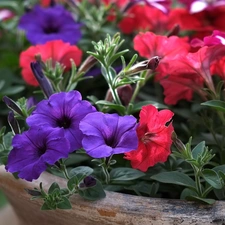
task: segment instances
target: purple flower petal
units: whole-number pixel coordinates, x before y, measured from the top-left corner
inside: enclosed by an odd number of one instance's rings
[[[61,40],[65,42],[69,42],[71,44],[75,44],[80,40],[81,36],[81,32],[80,30],[81,24],[75,22],[71,14],[60,5],[56,5],[51,7],[44,8],[40,6],[36,5],[32,10],[25,14],[21,17],[18,25],[19,29],[25,30],[27,39],[33,44],[43,44],[51,40]]]
[[[87,115],[80,123],[80,129],[84,135],[82,142],[83,147],[87,153],[91,156],[95,158],[99,158],[108,157],[114,154],[118,154],[128,152],[136,148],[138,144],[138,140],[136,132],[136,119],[132,116],[120,116],[116,114],[104,114],[100,112],[96,112]]]
[[[82,100],[80,93],[77,91],[71,91],[67,93],[65,92],[58,93],[51,95],[49,99],[41,101],[36,107],[36,108],[32,113],[27,119],[26,121],[29,126],[38,125],[43,125],[48,126],[54,128],[63,128],[65,133],[65,137],[69,140],[71,147],[70,151],[76,150],[82,147],[82,143],[81,143],[83,135],[79,128],[79,124],[81,120],[89,113],[95,112],[96,110],[88,101]]]
[[[63,129],[54,129],[47,127],[42,126],[38,127],[33,125],[29,130],[17,135],[13,139],[12,144],[13,148],[9,154],[8,158],[8,162],[6,168],[10,173],[18,172],[18,177],[31,181],[38,178],[43,171],[45,171],[48,165],[54,165],[55,162],[62,158],[67,158],[69,153],[70,147],[69,141],[64,137],[64,133]]]

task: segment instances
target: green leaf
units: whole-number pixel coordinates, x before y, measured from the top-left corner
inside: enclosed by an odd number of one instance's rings
[[[208,184],[212,186],[213,188],[217,189],[221,189],[223,186],[217,173],[218,172],[213,171],[215,170],[208,169],[206,169],[202,171],[202,176]]]
[[[187,196],[185,199],[187,200],[201,202],[199,203],[210,204],[211,205],[215,203],[215,199],[208,199],[195,196]]]
[[[135,191],[137,193],[143,193],[148,195],[149,196],[154,197],[158,191],[159,187],[159,183],[154,182],[152,183],[151,184],[144,181],[140,181],[142,182],[138,182],[137,184],[126,187],[126,189]]]
[[[75,176],[79,174],[81,174],[85,177],[91,175],[93,173],[93,169],[87,166],[81,166],[74,168],[71,170],[70,169],[69,176],[71,177]]]
[[[186,199],[186,197],[191,196],[197,196],[197,193],[194,191],[188,188],[184,188],[184,189],[181,194],[180,197],[180,199]]]
[[[201,105],[206,106],[208,106],[212,108],[218,110],[216,111],[221,111],[225,113],[225,102],[220,100],[212,100],[202,103],[201,104]]]
[[[100,105],[107,106],[111,109],[113,109],[120,113],[124,113],[125,111],[125,107],[121,105],[116,104],[108,101],[102,100],[95,102],[96,105]]]
[[[224,174],[225,172],[225,165],[220,165],[213,168],[213,170],[217,172],[222,171]]]
[[[97,200],[105,197],[106,195],[103,188],[101,183],[97,180],[95,181],[97,181],[95,186],[84,189],[83,188],[78,190],[79,195],[85,199],[95,201],[93,200]]]
[[[57,208],[62,209],[71,209],[72,207],[70,202],[68,198],[66,197],[62,197],[62,202],[61,202],[57,204]]]
[[[25,88],[25,86],[21,86],[17,85],[18,86],[11,87],[6,89],[6,90],[1,94],[8,95],[6,96],[16,94],[22,92]]]
[[[58,184],[59,183],[54,182],[54,184],[53,182],[48,191],[48,194],[53,194],[51,193],[55,192],[55,190],[60,190],[60,188]]]
[[[134,180],[139,178],[145,176],[145,173],[144,173],[140,171],[135,169],[129,168],[117,167],[119,168],[115,168],[111,170],[110,175],[110,180],[113,181],[125,181]]]
[[[201,156],[204,151],[205,147],[205,141],[203,141],[199,143],[192,151],[192,155],[195,160],[197,160],[198,157]]]
[[[142,101],[135,104],[134,105],[132,110],[132,114],[133,113],[140,111],[142,107],[147,105],[151,105],[155,106],[155,107],[160,109],[164,109],[169,108],[165,105],[154,101],[150,101],[148,100],[146,101]]]
[[[53,210],[46,204],[48,203],[44,203],[41,208],[41,210]]]
[[[68,180],[67,185],[67,186],[70,191],[74,191],[73,190],[77,185],[78,187],[78,184],[84,179],[80,180],[79,180],[77,176],[74,176]]]
[[[193,179],[192,179],[187,175],[181,172],[173,171],[171,172],[164,172],[154,175],[150,177],[151,179],[156,180],[163,183],[173,184],[185,186],[190,188],[194,190],[196,189],[195,187],[195,183]]]

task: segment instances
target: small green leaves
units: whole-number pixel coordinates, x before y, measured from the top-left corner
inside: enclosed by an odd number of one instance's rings
[[[0,166],[1,164],[6,165],[9,151],[12,149],[12,144],[11,146],[13,136],[14,135],[10,132],[6,134],[5,133],[5,127],[2,127],[0,131]]]

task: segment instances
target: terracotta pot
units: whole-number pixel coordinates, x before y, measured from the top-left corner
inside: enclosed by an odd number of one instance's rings
[[[221,225],[225,223],[225,202],[221,201],[217,201],[213,206],[207,205],[201,205],[191,202],[179,200],[163,199],[149,198],[111,192],[107,192],[106,198],[93,202],[84,200],[78,196],[75,196],[71,198],[73,209],[71,210],[40,211],[40,209],[42,202],[38,200],[31,201],[29,196],[24,190],[24,188],[32,189],[36,186],[38,188],[39,182],[43,182],[43,186],[47,188],[51,183],[55,181],[59,183],[60,187],[65,187],[67,182],[63,179],[44,172],[37,181],[31,183],[21,180],[14,179],[12,175],[4,171],[4,167],[0,167],[0,189],[4,192],[15,211],[19,219],[20,225],[92,225],[96,224],[107,225],[160,225],[171,224],[175,225],[180,224],[184,225],[191,224],[195,225],[206,224],[204,225],[213,224]]]

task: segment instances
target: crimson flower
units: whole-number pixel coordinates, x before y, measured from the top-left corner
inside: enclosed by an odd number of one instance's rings
[[[182,55],[186,55],[188,52],[190,48],[190,46],[185,39],[180,38],[176,36],[172,36],[168,37],[167,36],[157,35],[151,32],[148,32],[144,33],[140,33],[134,37],[134,48],[139,54],[141,56],[149,59],[157,55],[160,59],[160,63],[156,70],[156,71],[160,72],[161,76],[163,75],[161,69],[161,68],[164,64],[168,64],[172,60],[174,60]]]
[[[45,62],[50,59],[52,59],[53,67],[57,61],[65,66],[65,71],[67,71],[71,68],[71,64],[70,59],[73,59],[77,67],[81,63],[82,53],[82,52],[77,46],[73,46],[60,40],[54,40],[41,45],[32,46],[27,49],[20,54],[20,66],[22,69],[22,76],[26,83],[33,86],[38,86],[38,83],[34,76],[30,67],[30,63],[34,61],[35,61],[35,55],[40,54],[43,62]]]
[[[124,18],[120,21],[119,26],[120,30],[124,33],[129,34],[133,32],[137,32],[143,30],[148,30],[155,31],[158,33],[163,31],[164,32],[167,28],[167,26],[168,16],[158,9],[147,5],[142,5],[136,4],[127,10],[125,14],[124,13]]]
[[[125,158],[131,161],[131,166],[136,169],[138,169],[144,172],[150,167],[154,166],[157,162],[165,162],[170,154],[171,153],[170,148],[172,141],[171,136],[174,129],[171,122],[168,124],[171,120],[174,114],[169,110],[165,109],[165,110],[158,111],[153,105],[148,105],[143,107],[140,113],[140,118],[139,125],[137,131],[139,141],[138,148],[135,150],[125,153]]]
[[[52,2],[52,0],[40,0],[40,5],[44,7],[48,7],[51,6]],[[65,2],[65,0],[54,0],[54,3],[61,3]]]
[[[194,53],[189,53],[185,56],[182,56],[174,60],[170,61],[170,64],[164,67],[164,72],[165,76],[160,79],[160,84],[164,87],[165,103],[170,104],[176,104],[180,99],[185,99],[190,101],[192,98],[193,92],[197,93],[204,99],[205,94],[202,90],[204,83],[208,89],[215,93],[215,88],[212,79],[212,75],[210,69],[211,65],[219,59],[221,59],[225,54],[225,46],[220,44],[217,45],[208,47],[209,46],[204,46]]]
[[[211,65],[210,70],[212,75],[216,75],[220,76],[225,82],[225,57],[222,57],[222,58],[216,61]]]

